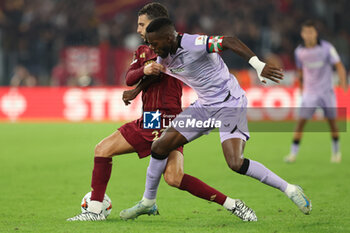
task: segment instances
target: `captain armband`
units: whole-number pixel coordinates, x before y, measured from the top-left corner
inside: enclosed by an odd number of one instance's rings
[[[216,53],[223,51],[223,40],[224,36],[209,36],[207,39],[207,52],[209,53],[218,52]]]

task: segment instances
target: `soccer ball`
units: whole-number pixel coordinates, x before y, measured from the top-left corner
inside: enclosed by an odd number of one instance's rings
[[[102,204],[102,213],[106,218],[111,213],[112,207],[112,202],[110,198],[105,193],[104,198]],[[91,200],[91,192],[88,192],[83,198],[81,202],[81,207],[82,213],[87,212],[88,206]]]

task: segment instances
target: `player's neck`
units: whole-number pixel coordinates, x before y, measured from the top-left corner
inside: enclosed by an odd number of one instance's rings
[[[170,54],[175,54],[178,48],[177,42],[176,44],[175,42],[172,46],[171,51],[170,49]]]
[[[174,54],[178,51],[176,50],[180,47],[181,37],[177,34],[179,33],[175,32],[175,40],[172,45],[172,47],[170,51],[171,54]]]
[[[308,48],[312,48],[316,46],[317,44],[317,40],[313,41],[311,41],[305,42],[305,47]]]

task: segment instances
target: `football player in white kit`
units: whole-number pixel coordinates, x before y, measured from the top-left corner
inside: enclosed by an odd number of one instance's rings
[[[324,40],[319,40],[315,23],[311,19],[302,24],[301,32],[301,36],[303,40],[303,44],[299,45],[295,51],[295,57],[297,69],[297,74],[301,84],[302,90],[302,101],[299,115],[299,119],[294,134],[293,141],[289,155],[285,159],[285,161],[291,163],[296,161],[303,130],[306,123],[313,115],[317,107],[323,108],[324,115],[328,122],[331,130],[332,142],[332,151],[331,162],[338,163],[341,161],[341,155],[339,141],[339,133],[336,123],[337,107],[333,84],[333,66],[335,66],[340,81],[340,85],[345,91],[347,90],[346,77],[346,72],[344,67],[336,50],[331,43]]]
[[[192,141],[215,128],[219,128],[221,142],[224,156],[230,169],[240,174],[254,178],[285,193],[298,207],[305,214],[309,214],[311,210],[311,202],[299,186],[290,184],[278,176],[259,162],[245,158],[243,154],[245,143],[249,138],[246,115],[247,105],[247,99],[243,90],[234,76],[230,74],[226,65],[218,53],[223,50],[230,49],[248,61],[256,70],[261,81],[266,82],[264,78],[277,82],[283,78],[282,69],[261,62],[249,48],[236,37],[222,36],[211,36],[186,34],[181,35],[177,33],[171,20],[167,18],[159,18],[152,21],[147,28],[146,38],[158,56],[157,62],[163,65],[166,73],[182,81],[195,90],[199,98],[194,104],[187,108],[174,119],[172,126],[167,128],[160,138],[153,142],[151,150],[152,155],[148,169],[152,170],[152,177],[147,176],[145,181],[149,184],[153,182],[156,187],[159,181],[158,177],[163,173],[168,155],[171,150]],[[243,203],[236,204],[232,202],[232,212],[245,221],[257,221],[255,213],[248,210]],[[205,126],[204,122],[215,122]]]

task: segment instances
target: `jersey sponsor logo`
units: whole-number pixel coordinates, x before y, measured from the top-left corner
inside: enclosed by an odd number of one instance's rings
[[[173,73],[179,73],[184,72],[184,68],[172,68],[169,70]]]
[[[143,128],[146,129],[160,129],[161,127],[161,114],[158,109],[157,111],[144,112],[143,115]]]
[[[209,36],[201,35],[203,36],[198,36],[195,41],[195,45],[205,45],[207,40],[207,37]]]
[[[307,68],[314,69],[320,68],[324,66],[324,61],[316,61],[314,62],[309,62],[305,63],[305,65]]]
[[[207,48],[208,53],[219,52],[223,51],[223,46],[222,44],[224,36],[210,36],[208,39]]]

